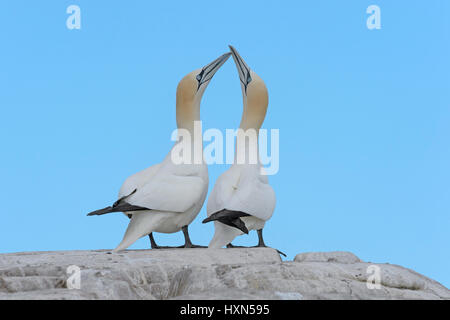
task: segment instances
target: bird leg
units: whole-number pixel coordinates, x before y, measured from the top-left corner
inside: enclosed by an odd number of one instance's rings
[[[262,232],[262,229],[258,229],[260,230],[257,230],[258,238],[258,245],[256,246],[261,247],[266,247],[266,243],[265,245]]]
[[[150,240],[151,245],[151,249],[156,249],[160,247],[156,244],[156,243],[153,236],[153,233],[151,233],[148,235]]]
[[[183,234],[185,238],[185,245],[183,246],[178,247],[181,248],[206,248],[206,246],[196,245],[192,244],[192,243],[189,236],[188,230],[188,226],[187,225],[182,227]]]
[[[154,239],[153,234],[154,233],[151,233],[148,235],[150,240],[151,245],[151,249],[162,249],[175,248],[177,247],[165,246],[161,246],[157,245]]]
[[[264,241],[262,231],[262,229],[258,229],[260,230],[257,230],[258,236],[258,245],[254,246],[255,247],[267,247],[267,246]],[[284,253],[276,249],[275,249],[277,252],[285,257],[287,257],[288,256]]]

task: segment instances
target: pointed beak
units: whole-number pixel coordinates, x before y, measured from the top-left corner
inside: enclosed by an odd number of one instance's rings
[[[198,87],[199,89],[201,85],[202,84],[211,80],[214,75],[220,68],[228,59],[230,57],[231,53],[225,53],[215,60],[202,68],[202,71],[197,75]]]
[[[237,68],[240,80],[243,85],[245,89],[245,94],[247,90],[247,86],[252,80],[250,73],[250,69],[246,63],[237,51],[233,46],[229,45],[229,47]]]

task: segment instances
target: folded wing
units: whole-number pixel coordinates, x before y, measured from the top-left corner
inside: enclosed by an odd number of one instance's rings
[[[209,216],[223,209],[234,211],[244,212],[248,214],[266,221],[272,217],[276,202],[275,192],[269,184],[267,177],[259,174],[259,171],[252,167],[244,169],[239,168],[231,168],[219,177],[209,197],[207,207],[207,214]]]
[[[197,176],[186,176],[170,174],[155,175],[152,180],[137,190],[134,194],[127,198],[128,203],[135,206],[144,207],[154,210],[176,212],[181,213],[186,211],[191,208],[201,200],[202,195],[205,185],[205,181],[201,178]]]
[[[252,179],[251,181],[247,181],[240,183],[234,194],[230,199],[229,203],[226,205],[226,209],[230,210],[241,211],[263,220],[266,221],[271,218],[275,208],[276,199],[274,191],[270,185],[261,181],[260,179]]]

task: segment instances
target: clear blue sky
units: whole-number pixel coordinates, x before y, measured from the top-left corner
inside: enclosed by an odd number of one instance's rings
[[[292,1],[288,2],[270,1],[31,1],[6,0],[0,3],[0,25],[1,193],[0,252],[113,248],[120,242],[128,222],[122,214],[86,218],[86,212],[112,204],[124,179],[131,174],[162,160],[172,145],[170,135],[175,126],[175,91],[178,81],[187,73],[206,64],[228,50],[227,45],[232,43],[251,66],[265,81],[269,90],[270,102],[264,128],[280,128],[280,172],[269,179],[277,194],[277,207],[265,230],[266,242],[294,257],[298,252],[313,251],[348,250],[367,261],[399,264],[413,269],[450,286],[450,9],[450,1]],[[241,91],[234,63],[230,59],[213,79],[204,96],[201,113],[204,129],[238,127],[242,109]],[[206,245],[213,235],[213,225],[200,224],[206,214],[204,208],[191,226],[192,241]],[[368,30],[366,8],[372,4],[380,5],[382,30]],[[71,3],[81,7],[81,30],[68,30],[66,9]],[[155,236],[161,244],[183,244],[180,234]],[[211,165],[210,170],[210,187],[228,165]],[[254,234],[241,237],[235,244],[255,244],[258,238]],[[138,241],[132,248],[149,248],[148,238]]]

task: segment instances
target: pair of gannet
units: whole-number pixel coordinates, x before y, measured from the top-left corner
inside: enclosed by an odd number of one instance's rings
[[[119,192],[118,199],[113,205],[90,213],[88,215],[100,215],[113,212],[123,212],[131,219],[122,241],[113,251],[124,250],[141,237],[149,235],[152,249],[163,248],[157,245],[153,237],[153,232],[172,233],[182,230],[185,238],[185,248],[200,247],[192,244],[189,237],[188,226],[198,214],[205,200],[208,187],[208,171],[205,162],[198,163],[194,162],[195,150],[191,150],[191,159],[190,163],[174,164],[172,158],[172,150],[182,143],[180,139],[162,162],[137,173],[126,179]],[[251,230],[258,230],[259,241],[258,246],[265,246],[262,235],[262,230],[266,221],[271,217],[275,206],[275,195],[273,189],[269,186],[267,176],[261,174],[263,169],[257,156],[258,161],[254,164],[246,163],[242,164],[236,163],[217,180],[207,204],[207,218],[203,222],[215,221],[215,233],[209,247],[216,248],[226,245],[230,247],[234,238]],[[258,132],[264,120],[268,104],[268,94],[264,83],[260,77],[250,69],[234,48],[230,46],[231,52],[223,55],[209,64],[186,75],[178,84],[176,96],[176,109],[177,127],[188,131],[195,142],[191,146],[202,145],[202,134],[196,135],[194,131],[194,122],[200,120],[200,102],[205,90],[213,76],[232,54],[238,71],[242,89],[244,108],[240,128],[244,130],[252,129]],[[244,152],[246,161],[249,157],[249,149],[245,147],[235,153]],[[238,134],[238,145],[244,137]]]

